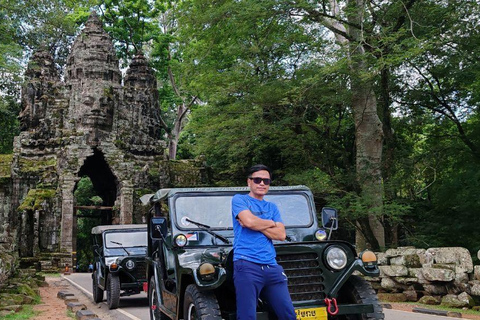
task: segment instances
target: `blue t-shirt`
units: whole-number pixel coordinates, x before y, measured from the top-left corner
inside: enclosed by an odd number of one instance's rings
[[[232,211],[234,234],[234,261],[242,259],[261,264],[277,265],[275,258],[276,254],[272,240],[259,231],[255,231],[241,226],[237,219],[238,214],[244,210],[250,210],[256,216],[262,219],[268,220],[272,220],[276,222],[282,222],[278,208],[275,204],[264,200],[260,200],[253,198],[247,194],[236,194],[232,200]]]

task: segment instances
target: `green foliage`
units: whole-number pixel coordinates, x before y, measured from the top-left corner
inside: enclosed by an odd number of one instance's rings
[[[91,230],[94,227],[101,224],[101,212],[87,209],[77,209],[77,216],[82,216],[77,219],[77,264],[82,271],[87,271],[89,263],[93,261],[93,256]],[[83,177],[78,183],[74,194],[77,205],[87,206],[100,205],[104,202],[96,193],[91,180],[87,177]]]
[[[105,29],[116,40],[114,43],[120,58],[125,62],[132,58],[136,54],[144,51],[144,46],[156,38],[160,32],[155,18],[159,15],[159,8],[155,2],[144,0],[131,0],[127,1],[115,0],[106,0],[101,2],[104,8],[103,13],[103,18],[106,24]]]

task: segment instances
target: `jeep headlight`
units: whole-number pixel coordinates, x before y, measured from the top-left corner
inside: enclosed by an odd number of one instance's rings
[[[105,263],[107,267],[111,267],[109,266],[113,263],[116,264],[118,257],[105,257]]]
[[[340,270],[344,268],[346,266],[347,262],[347,257],[346,252],[341,248],[336,246],[332,246],[326,249],[326,261],[330,268],[334,269],[335,270]]]
[[[184,247],[187,243],[188,242],[187,237],[183,234],[179,234],[175,236],[174,241],[175,245],[179,247]]]
[[[130,270],[134,269],[135,265],[134,261],[133,260],[129,260],[127,261],[126,261],[125,265],[128,270]]]

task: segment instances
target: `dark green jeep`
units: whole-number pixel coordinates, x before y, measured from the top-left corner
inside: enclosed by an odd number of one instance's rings
[[[210,319],[235,319],[236,310],[233,277],[233,237],[231,199],[236,193],[249,193],[248,188],[236,188],[161,189],[155,194],[142,197],[142,201],[151,205],[148,229],[148,243],[147,264],[148,294],[151,319],[200,319],[206,316]],[[311,191],[305,186],[289,187],[271,187],[265,199],[275,203],[278,207],[286,227],[287,240],[283,242],[274,241],[277,254],[277,261],[284,269],[288,277],[290,294],[299,320],[322,319],[385,319],[375,293],[367,281],[354,274],[355,270],[366,276],[379,276],[375,254],[368,250],[357,255],[354,246],[347,242],[329,240],[331,232],[338,226],[336,209],[322,208],[322,224],[319,225]],[[269,312],[268,304],[259,300],[256,319],[276,319],[275,315]]]
[[[147,248],[147,225],[143,224],[135,225],[130,224],[126,225],[109,225],[99,226],[92,228],[94,257],[95,261],[92,276],[93,300],[97,303],[103,301],[104,291],[107,291],[107,304],[110,309],[118,308],[120,296],[127,296],[140,293],[143,289],[143,285],[146,281],[145,277],[146,273],[146,264],[145,260]]]

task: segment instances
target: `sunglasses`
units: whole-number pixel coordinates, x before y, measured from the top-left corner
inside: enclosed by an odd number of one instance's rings
[[[249,179],[251,179],[255,184],[259,184],[263,181],[264,184],[266,185],[270,185],[271,181],[271,179],[267,178],[253,177],[249,177]]]

